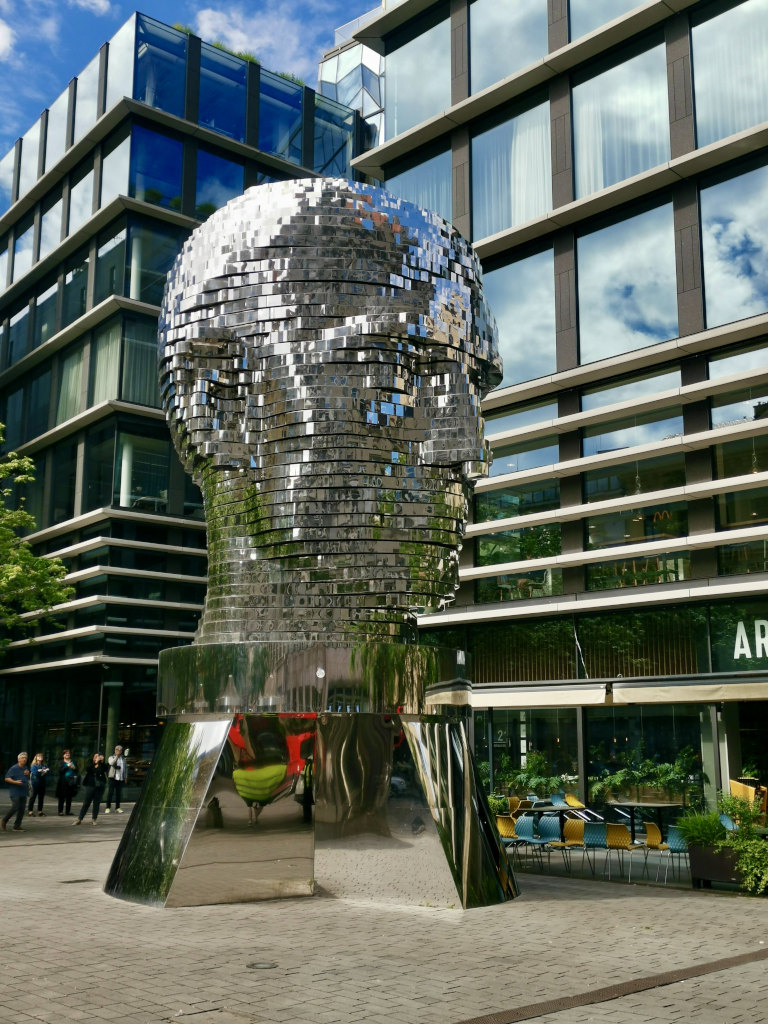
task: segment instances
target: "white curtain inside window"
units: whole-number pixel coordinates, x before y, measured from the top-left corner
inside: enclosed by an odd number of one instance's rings
[[[118,397],[119,355],[119,347],[121,331],[120,321],[116,321],[104,328],[96,338],[93,346],[92,367],[92,391],[91,404],[96,404]]]
[[[125,401],[153,407],[160,407],[160,395],[158,379],[156,327],[152,324],[129,322],[126,325],[126,334],[123,350],[122,397]]]
[[[61,375],[56,420],[57,425],[71,418],[79,413],[81,409],[82,361],[82,348],[78,348],[65,356],[61,366]]]
[[[549,117],[549,104],[545,102],[519,114],[506,122],[477,136],[473,141],[472,151],[473,169],[473,239],[482,238],[541,215],[551,208],[551,163]]]

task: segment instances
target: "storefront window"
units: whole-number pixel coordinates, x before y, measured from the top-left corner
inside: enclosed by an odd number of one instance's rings
[[[541,0],[519,0],[513,5],[500,5],[494,0],[473,0],[470,9],[470,56],[471,92],[476,93],[543,57],[548,51],[547,5]]]
[[[559,453],[557,438],[549,438],[537,438],[528,442],[511,445],[501,444],[493,447],[493,461],[489,471],[492,477],[558,463]]]
[[[671,202],[578,237],[577,245],[580,361],[586,363],[662,342],[677,336],[678,328],[673,214]]]
[[[543,376],[556,372],[556,338],[553,249],[548,249],[484,273],[484,286],[486,298],[497,321],[500,353],[503,360],[503,374],[502,387]]]
[[[182,154],[183,148],[180,140],[148,129],[135,124],[132,131],[129,192],[131,196],[148,203],[177,210],[181,209]]]
[[[199,148],[197,154],[196,193],[196,205],[195,216],[199,219],[204,220],[231,199],[242,194],[244,187],[244,169],[242,164],[233,161],[203,148]]]
[[[425,209],[434,211],[448,221],[452,220],[452,185],[451,154],[449,149],[445,149],[416,164],[393,165],[388,171],[386,179],[386,188],[396,195]]]
[[[483,238],[544,214],[552,207],[549,102],[544,101],[508,117],[504,122],[477,135],[472,140],[472,239]]]
[[[661,42],[645,52],[630,57],[623,53],[618,64],[613,56],[610,65],[600,64],[597,70],[590,68],[590,78],[577,79],[572,90],[575,182],[575,198],[580,198],[647,170],[669,160],[670,152],[666,57],[665,44]]]
[[[636,557],[586,565],[586,590],[591,591],[679,582],[690,578],[690,555],[686,550],[645,557]]]
[[[710,619],[712,658],[712,672],[742,672],[754,670],[765,671],[768,667],[768,603],[762,598],[733,600],[725,604],[718,604],[710,606]]]
[[[768,0],[747,0],[743,3],[733,4],[711,16],[704,10],[698,23],[694,22],[691,32],[692,60],[697,138],[698,145],[703,146],[768,120]]]
[[[137,26],[134,98],[149,105],[180,117],[184,117],[187,43],[187,34],[169,27],[139,14]]]
[[[765,284],[768,265],[768,167],[762,166],[701,189],[700,199],[706,322],[709,328],[765,312],[768,308],[768,289]]]
[[[208,43],[202,42],[201,49],[200,95],[199,104],[199,124],[235,140],[245,141],[245,121],[247,62]]]
[[[302,150],[303,86],[266,70],[262,69],[260,75],[259,126],[258,148],[264,151],[298,164],[302,163]]]
[[[98,114],[98,96],[100,56],[98,53],[76,79],[76,87],[74,133],[73,141],[78,141],[96,121]]]
[[[621,510],[600,516],[592,516],[585,519],[585,526],[587,533],[587,549],[591,550],[686,536],[688,531],[687,503],[681,502],[670,502],[663,505],[646,506],[631,510]]]
[[[386,64],[386,137],[390,139],[451,106],[450,54],[450,19],[445,16],[444,5],[435,5],[435,16],[419,23],[420,34],[409,40],[392,40],[387,47]]]

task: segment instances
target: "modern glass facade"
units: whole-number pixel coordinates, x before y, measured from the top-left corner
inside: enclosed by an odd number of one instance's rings
[[[588,792],[591,778],[639,746],[664,761],[691,746],[711,784],[710,797],[751,760],[768,780],[768,734],[744,726],[768,698],[768,531],[768,273],[765,232],[767,0],[700,0],[674,13],[668,5],[572,0],[565,4],[436,3],[427,12],[414,0],[367,24],[359,36],[384,54],[387,139],[352,162],[358,171],[381,177],[394,192],[412,189],[401,168],[420,169],[423,202],[438,180],[450,185],[452,220],[476,244],[499,331],[505,378],[485,402],[486,430],[495,458],[488,478],[477,484],[455,605],[421,620],[425,638],[471,651],[474,667],[475,744],[480,758],[500,771],[537,750]],[[398,53],[422,54],[427,46],[441,91],[399,123],[389,103],[390,74],[401,76]],[[428,167],[441,152],[439,176]]]
[[[50,761],[67,744],[80,756],[121,739],[136,757],[134,779],[139,783],[154,750],[157,652],[192,640],[206,587],[205,527],[200,493],[184,472],[172,448],[160,406],[156,361],[157,316],[167,272],[191,229],[230,199],[258,182],[326,173],[348,175],[359,132],[359,115],[352,109],[188,34],[135,13],[0,162],[0,421],[8,424],[5,446],[33,457],[37,476],[23,496],[38,525],[31,537],[36,553],[62,556],[77,592],[57,616],[59,629],[41,623],[32,642],[16,639],[0,668],[0,762],[21,746],[44,750]]]

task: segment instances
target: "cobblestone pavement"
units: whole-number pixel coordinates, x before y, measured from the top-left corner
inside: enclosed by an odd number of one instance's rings
[[[688,1022],[703,1024],[758,1024],[768,1017],[768,902],[731,894],[523,874],[521,898],[505,906],[466,912],[368,904],[322,897],[257,904],[159,910],[113,900],[101,888],[128,815],[100,817],[98,825],[74,828],[55,815],[25,820],[23,833],[0,832],[0,961],[4,983],[0,989],[0,1023],[90,1021],[126,1024],[279,1024],[357,1024],[455,1024],[487,1018],[487,1024],[533,1019],[544,1024]],[[606,986],[633,983],[639,990],[606,1001]],[[591,1002],[552,1011],[552,1000],[570,1001],[587,992]],[[658,986],[670,972],[687,969],[685,980]],[[740,955],[745,962],[724,967],[716,962]]]

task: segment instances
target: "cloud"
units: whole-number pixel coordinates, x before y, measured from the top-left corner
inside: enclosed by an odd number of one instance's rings
[[[4,21],[0,18],[0,61],[5,61],[12,55],[15,34],[12,28]]]
[[[317,64],[323,50],[333,45],[334,14],[332,5],[314,0],[264,0],[256,14],[242,4],[218,8],[209,7],[198,10],[194,22],[195,32],[207,41],[219,41],[235,52],[247,51],[256,55],[266,68],[278,71],[290,71],[314,85],[317,75]],[[340,24],[346,18],[342,12],[337,15]]]
[[[112,13],[112,6],[108,0],[69,0],[69,5],[100,16]]]

